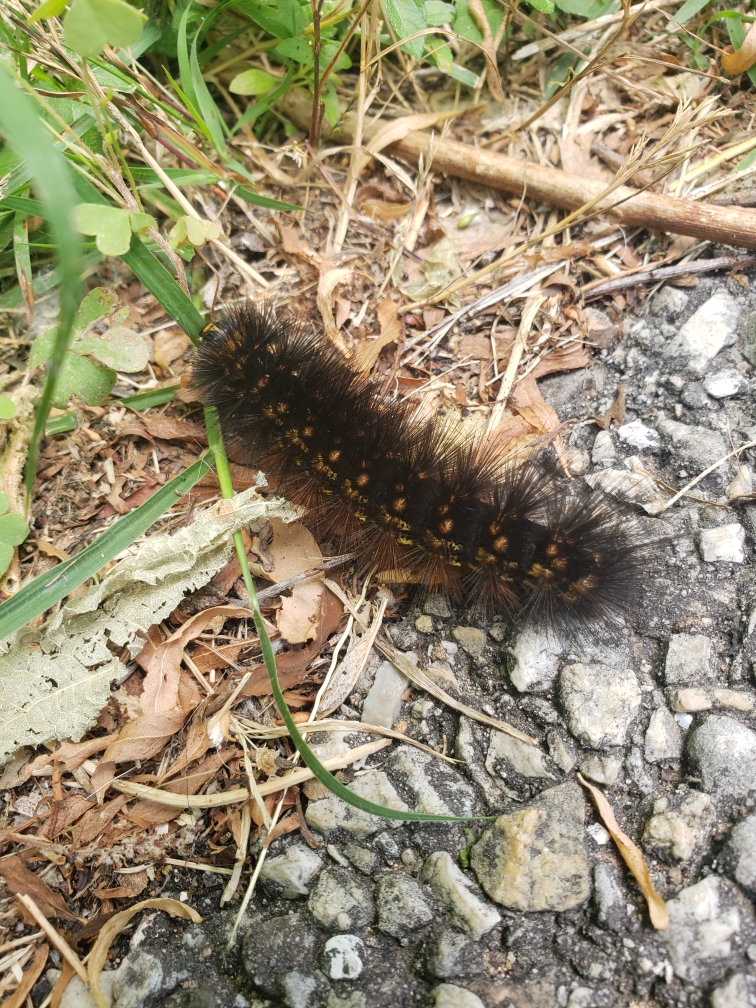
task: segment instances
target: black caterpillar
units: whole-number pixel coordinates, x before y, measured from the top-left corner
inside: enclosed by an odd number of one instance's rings
[[[362,567],[404,573],[395,580],[419,582],[429,591],[443,590],[470,607],[521,616],[557,629],[580,630],[593,622],[621,618],[640,598],[645,548],[631,519],[615,510],[602,495],[580,493],[550,469],[530,462],[515,468],[504,464],[476,443],[464,443],[437,419],[417,419],[415,406],[383,395],[377,383],[355,373],[329,340],[287,315],[251,304],[225,311],[206,327],[193,364],[194,382],[206,404],[217,406],[224,433],[275,480],[290,499],[306,506],[323,534],[338,536],[342,548],[358,554]]]

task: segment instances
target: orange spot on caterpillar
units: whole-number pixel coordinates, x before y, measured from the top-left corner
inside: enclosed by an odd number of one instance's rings
[[[357,485],[361,488],[366,486],[369,482],[370,478],[368,474],[363,472],[357,476],[355,481]]]
[[[400,497],[395,499],[392,503],[392,509],[398,513],[402,513],[406,508],[407,502],[406,498]]]
[[[328,460],[334,463],[338,462],[341,457],[342,452],[337,449],[331,451],[328,455]]]
[[[509,541],[507,537],[502,535],[497,537],[492,544],[494,550],[499,553],[502,553],[507,551],[509,545]]]
[[[439,530],[442,535],[446,536],[451,533],[454,527],[454,523],[452,519],[446,519],[439,524]]]

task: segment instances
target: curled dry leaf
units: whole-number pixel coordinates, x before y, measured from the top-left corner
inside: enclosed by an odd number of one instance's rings
[[[154,335],[154,354],[156,363],[164,370],[169,367],[172,362],[180,357],[191,346],[191,340],[183,332],[169,329],[160,331]]]
[[[351,352],[342,335],[336,326],[332,309],[332,296],[336,287],[341,283],[352,277],[353,271],[347,268],[330,269],[321,276],[318,284],[317,299],[317,306],[321,316],[326,334],[333,343],[346,357],[350,356]]]
[[[403,322],[397,317],[397,303],[392,300],[390,296],[386,296],[379,303],[376,310],[380,327],[380,335],[375,339],[362,341],[355,354],[355,369],[361,372],[367,372],[371,370],[384,347],[404,336],[405,327]]]
[[[181,440],[204,445],[208,443],[206,430],[202,424],[170,417],[145,415],[141,419],[145,429],[150,438],[160,438],[166,440]],[[127,433],[126,429],[120,433]]]
[[[72,843],[73,848],[85,845],[95,839],[113,820],[127,802],[128,798],[124,799],[124,795],[119,795],[99,808],[93,808],[84,815],[73,832]]]
[[[321,698],[318,708],[318,717],[323,718],[338,708],[351,693],[364,667],[381,626],[388,599],[383,598],[373,621],[368,629],[347,654],[336,668]]]
[[[756,23],[754,23],[749,30],[741,46],[737,51],[723,55],[721,61],[722,70],[734,76],[746,72],[756,63]]]
[[[110,918],[103,926],[90,952],[87,969],[90,989],[98,1008],[111,1008],[102,992],[100,984],[100,975],[107,958],[108,951],[114,939],[137,913],[147,909],[161,910],[173,916],[189,919],[196,924],[201,923],[202,918],[193,908],[176,900],[165,898],[157,898],[142,901]]]
[[[162,791],[183,795],[194,795],[206,784],[215,777],[228,758],[228,753],[215,752],[185,776],[162,785]],[[143,828],[168,822],[176,817],[176,811],[154,801],[144,800],[137,803],[128,813],[128,817]]]
[[[61,895],[53,891],[46,883],[27,867],[23,860],[15,854],[1,859],[0,864],[0,874],[4,877],[8,890],[15,895],[26,895],[31,897],[45,918],[59,918],[71,921],[78,920],[77,916],[70,912]]]
[[[321,603],[324,587],[321,579],[308,579],[293,586],[290,597],[283,597],[277,620],[278,629],[282,637],[291,644],[299,644],[315,638],[321,617]]]
[[[602,792],[587,782],[579,772],[576,777],[591,793],[603,823],[613,839],[630,871],[638,883],[649,907],[649,916],[654,929],[665,930],[669,923],[669,917],[665,902],[655,890],[647,865],[640,850],[618,825],[612,809]]]
[[[322,554],[311,532],[299,522],[286,523],[277,519],[273,519],[269,522],[272,533],[272,541],[266,552],[272,560],[272,566],[265,570],[259,565],[253,565],[253,571],[256,575],[265,577],[275,583],[279,583],[318,566],[322,561]]]

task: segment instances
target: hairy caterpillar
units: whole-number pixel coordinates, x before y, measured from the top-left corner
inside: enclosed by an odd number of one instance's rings
[[[288,316],[251,304],[222,312],[205,330],[193,363],[194,381],[205,403],[217,406],[224,433],[247,452],[250,460],[276,478],[289,499],[305,504],[321,531],[338,534],[343,547],[357,554],[364,567],[406,571],[429,590],[443,589],[467,605],[570,630],[623,615],[639,598],[644,548],[628,516],[618,516],[603,496],[578,492],[556,474],[532,462],[509,468],[475,443],[464,443],[436,419],[417,419],[414,405],[382,396],[379,385],[355,373],[327,339]]]

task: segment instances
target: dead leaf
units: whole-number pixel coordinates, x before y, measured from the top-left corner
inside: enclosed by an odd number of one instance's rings
[[[384,597],[369,628],[350,650],[336,668],[322,696],[318,709],[318,717],[322,718],[327,716],[339,707],[351,693],[364,667],[382,624],[387,601]]]
[[[154,337],[154,354],[156,363],[165,371],[172,362],[180,357],[191,345],[191,340],[182,331],[168,329],[159,331]]]
[[[32,898],[46,918],[59,918],[71,921],[79,920],[76,916],[69,911],[60,893],[54,892],[47,884],[28,868],[22,859],[16,855],[11,855],[0,860],[0,873],[4,878],[9,891],[15,895],[26,895]],[[28,923],[35,923],[30,918]]]
[[[734,76],[741,74],[749,70],[756,61],[756,24],[752,24],[740,48],[734,52],[724,54],[721,59],[722,70]]]
[[[397,304],[387,294],[376,307],[376,312],[380,327],[380,335],[375,339],[362,341],[354,357],[354,366],[357,371],[364,372],[369,372],[377,360],[383,348],[396,340],[404,338],[405,325],[397,316]]]
[[[268,550],[273,562],[272,568],[266,571],[259,565],[253,565],[255,573],[277,583],[318,566],[322,561],[322,555],[312,534],[301,522],[286,523],[276,518],[270,520],[272,541]]]
[[[93,801],[81,795],[72,795],[54,807],[54,811],[47,820],[39,835],[54,839],[61,835],[70,826],[93,808]]]
[[[320,264],[320,257],[313,250],[301,234],[299,230],[277,222],[276,223],[281,236],[283,250],[288,253],[303,258],[308,262],[315,265]]]
[[[617,426],[621,426],[624,422],[626,408],[625,383],[621,383],[619,387],[616,399],[605,413],[600,417],[595,418],[595,422],[602,430],[606,430],[610,429],[612,419],[616,422]]]
[[[70,772],[80,766],[95,753],[105,750],[109,744],[117,739],[118,731],[112,734],[77,743],[69,742],[63,743],[54,753],[55,758],[66,765]]]
[[[317,306],[321,316],[326,334],[331,341],[342,353],[346,357],[351,357],[351,351],[337,327],[334,318],[332,308],[332,295],[337,286],[353,276],[353,271],[347,268],[329,269],[320,277],[317,294]]]
[[[291,644],[301,644],[315,637],[321,616],[321,603],[324,587],[321,579],[308,579],[293,586],[290,597],[282,597],[282,604],[277,616],[277,626],[282,637]]]
[[[105,964],[111,943],[137,913],[147,909],[155,909],[163,911],[173,916],[186,918],[197,924],[202,923],[202,918],[193,908],[176,900],[165,898],[157,898],[143,901],[115,915],[104,924],[90,952],[87,967],[88,978],[92,995],[99,1008],[110,1008],[102,992],[100,985],[100,975]]]
[[[75,848],[88,843],[96,838],[112,821],[128,800],[128,796],[119,795],[99,808],[93,808],[84,815],[73,832],[71,844]]]
[[[228,758],[228,752],[215,752],[185,776],[160,786],[162,790],[171,793],[185,795],[194,795],[206,784],[215,777]],[[128,812],[128,818],[139,824],[143,828],[168,822],[176,818],[176,809],[157,802],[142,799]]]
[[[70,555],[64,550],[60,549],[53,544],[44,539],[38,538],[36,540],[36,544],[39,550],[45,555],[54,557],[63,562],[65,562],[71,559]]]
[[[50,1008],[59,1008],[64,993],[71,979],[76,971],[72,965],[65,959],[62,964],[62,971],[55,984],[51,994]]]
[[[591,358],[587,349],[583,344],[573,343],[555,350],[540,360],[529,374],[534,380],[548,374],[586,367],[590,362]]]
[[[130,873],[122,875],[123,882],[120,886],[109,888],[104,887],[93,890],[95,896],[100,900],[111,899],[115,899],[132,898],[139,895],[148,885],[148,878],[147,871],[143,870],[142,872]]]
[[[211,743],[207,733],[207,725],[202,713],[207,711],[206,701],[195,711],[192,722],[186,734],[186,744],[184,749],[163,774],[159,778],[158,783],[162,783],[181,771],[190,763],[204,755]]]
[[[656,930],[665,930],[669,923],[669,917],[665,902],[655,890],[647,865],[640,850],[618,825],[612,809],[603,793],[586,781],[578,771],[577,778],[591,793],[603,822],[616,844],[622,857],[639,885],[648,904],[650,921]]]
[[[151,437],[166,440],[180,440],[207,445],[207,434],[204,425],[188,421],[170,417],[155,415],[143,415],[141,419],[146,430]]]
[[[546,403],[541,394],[531,372],[515,385],[510,396],[510,405],[537,430],[543,433],[548,433],[555,430],[561,425],[554,408]]]
[[[2,1008],[22,1008],[26,1004],[32,989],[41,975],[48,958],[49,946],[44,943],[35,949],[34,957],[31,966],[25,972],[16,990],[2,1002]]]

